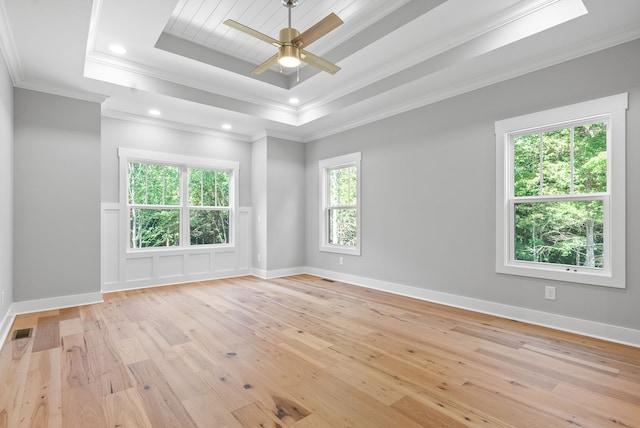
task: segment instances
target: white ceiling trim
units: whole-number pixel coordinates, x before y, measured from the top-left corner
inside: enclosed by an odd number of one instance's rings
[[[563,3],[582,3],[572,0],[539,0],[532,2],[526,2],[507,9],[489,19],[480,28],[474,27],[470,30],[461,32],[457,29],[439,36],[432,44],[411,50],[412,54],[404,57],[400,60],[387,63],[386,67],[372,70],[358,79],[353,79],[351,84],[347,86],[338,94],[332,93],[323,98],[306,103],[299,108],[302,124],[306,123],[305,115],[315,117],[320,108],[340,98],[340,94],[353,94],[372,85],[377,85],[381,82],[398,74],[412,67],[446,53],[481,38],[487,38],[491,33],[503,31],[511,26],[517,25],[519,20],[531,18],[532,14],[543,12],[547,8]],[[420,17],[399,31],[411,32],[406,28],[426,26],[423,22],[433,18],[428,13],[421,21]],[[384,42],[385,37],[378,41]]]
[[[377,13],[370,15],[367,19],[359,21],[357,26],[355,25],[350,25],[346,27],[340,39],[334,39],[334,41],[330,43],[325,43],[321,41],[314,42],[314,47],[320,45],[322,46],[316,51],[312,52],[321,56],[334,49],[338,46],[343,43],[343,40],[352,38],[354,37],[365,29],[376,23],[380,20],[388,16],[392,12],[401,8],[412,0],[395,0],[387,2],[387,6],[381,8],[377,10]],[[339,17],[343,20],[348,19],[347,17],[341,16]],[[294,74],[293,70],[288,74]],[[302,32],[304,30],[298,29]],[[399,7],[398,4],[402,4]]]
[[[400,114],[479,89],[502,82],[599,51],[640,38],[640,25],[630,25],[613,34],[606,38],[596,37],[574,44],[568,55],[566,47],[560,49],[548,51],[541,55],[513,64],[504,72],[497,74],[493,72],[470,79],[465,82],[458,82],[437,92],[431,92],[427,95],[410,100],[400,104],[394,104],[391,108],[379,110],[372,114],[361,116],[356,120],[346,122],[341,126],[327,129],[323,132],[311,132],[299,140],[306,143],[324,138]],[[365,102],[375,102],[375,97],[365,100]]]
[[[24,80],[23,71],[12,34],[10,30],[10,24],[4,2],[6,0],[0,0],[0,48],[3,57],[8,69],[10,77],[14,86],[16,86]]]
[[[109,98],[109,96],[101,94],[66,87],[48,82],[43,81],[27,80],[23,79],[22,81],[14,86],[19,88],[41,92],[79,100],[102,104]]]
[[[178,97],[217,107],[223,108],[240,113],[251,114],[264,119],[271,120],[290,125],[297,126],[298,121],[297,109],[287,105],[269,103],[262,99],[255,99],[247,100],[239,96],[233,96],[232,91],[218,91],[206,86],[201,81],[191,80],[162,70],[123,60],[101,53],[94,52],[87,56],[85,63],[85,76],[112,83],[145,91],[155,92],[172,97]],[[121,74],[116,74],[113,70],[119,70]]]
[[[230,140],[242,142],[250,142],[254,141],[254,137],[228,132],[223,132],[204,127],[166,120],[148,117],[106,108],[102,112],[102,116],[105,117],[161,127],[210,136],[226,140]]]

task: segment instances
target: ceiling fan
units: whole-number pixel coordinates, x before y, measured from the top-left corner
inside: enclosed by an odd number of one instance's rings
[[[235,21],[229,19],[223,22],[229,26],[268,43],[278,48],[278,52],[253,70],[252,74],[261,74],[277,63],[286,68],[294,68],[299,66],[302,61],[331,74],[338,72],[340,67],[303,49],[342,24],[344,22],[333,12],[302,33],[291,26],[291,9],[298,5],[298,0],[282,0],[283,5],[288,8],[288,27],[281,29],[278,40]]]

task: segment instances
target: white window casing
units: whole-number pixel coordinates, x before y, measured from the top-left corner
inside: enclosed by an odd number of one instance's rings
[[[628,106],[628,93],[616,95],[498,121],[495,124],[496,146],[496,272],[500,273],[618,288],[626,288],[625,202],[626,196],[625,190],[626,110]],[[571,126],[596,121],[607,122],[607,191],[594,194],[559,197],[552,195],[528,198],[524,197],[514,198],[514,137],[560,128],[565,125]],[[517,198],[519,203],[531,201],[539,202],[595,200],[602,201],[604,215],[603,228],[603,267],[598,269],[579,266],[545,263],[529,262],[515,259],[514,242],[514,202]]]
[[[356,152],[319,161],[320,204],[319,223],[319,250],[325,252],[329,252],[353,255],[361,255],[361,249],[361,152]],[[355,190],[355,201],[343,206],[333,206],[330,204],[329,185],[329,175],[331,171],[338,170],[342,168],[351,168],[355,168],[356,181],[352,185],[352,189]],[[353,245],[339,245],[331,242],[329,235],[329,219],[331,210],[355,210],[355,241]]]
[[[123,148],[118,148],[119,164],[119,199],[120,199],[123,230],[122,231],[124,242],[129,242],[129,207],[137,208],[136,204],[129,204],[127,192],[128,176],[128,164],[133,162],[180,167],[182,172],[181,176],[180,191],[182,200],[180,205],[167,206],[166,209],[177,209],[181,211],[180,232],[180,246],[161,247],[127,248],[128,253],[184,250],[196,247],[189,244],[189,211],[202,208],[190,206],[187,199],[188,192],[187,181],[184,177],[189,168],[209,170],[229,171],[229,242],[225,244],[218,244],[198,245],[197,247],[233,248],[235,244],[234,240],[235,234],[235,221],[238,205],[238,191],[237,180],[239,172],[239,163],[235,161],[230,161],[199,157],[194,157],[160,152]]]

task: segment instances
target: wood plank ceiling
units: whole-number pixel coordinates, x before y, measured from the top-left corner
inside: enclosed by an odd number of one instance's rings
[[[274,54],[274,48],[266,43],[252,38],[223,24],[225,19],[232,19],[277,39],[280,29],[288,26],[287,9],[280,0],[180,0],[165,28],[165,32],[172,35],[243,60],[259,64]],[[312,52],[321,55],[340,44],[344,38],[382,18],[410,1],[408,0],[299,0],[298,5],[292,9],[292,26],[302,32],[332,12],[336,13],[341,19],[349,21],[350,26],[342,26],[313,44]]]

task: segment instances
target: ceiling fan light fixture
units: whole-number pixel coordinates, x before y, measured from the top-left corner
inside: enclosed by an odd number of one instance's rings
[[[282,67],[289,68],[294,68],[299,66],[301,62],[300,55],[300,50],[295,46],[287,45],[283,45],[279,51],[278,58],[278,62]]]

